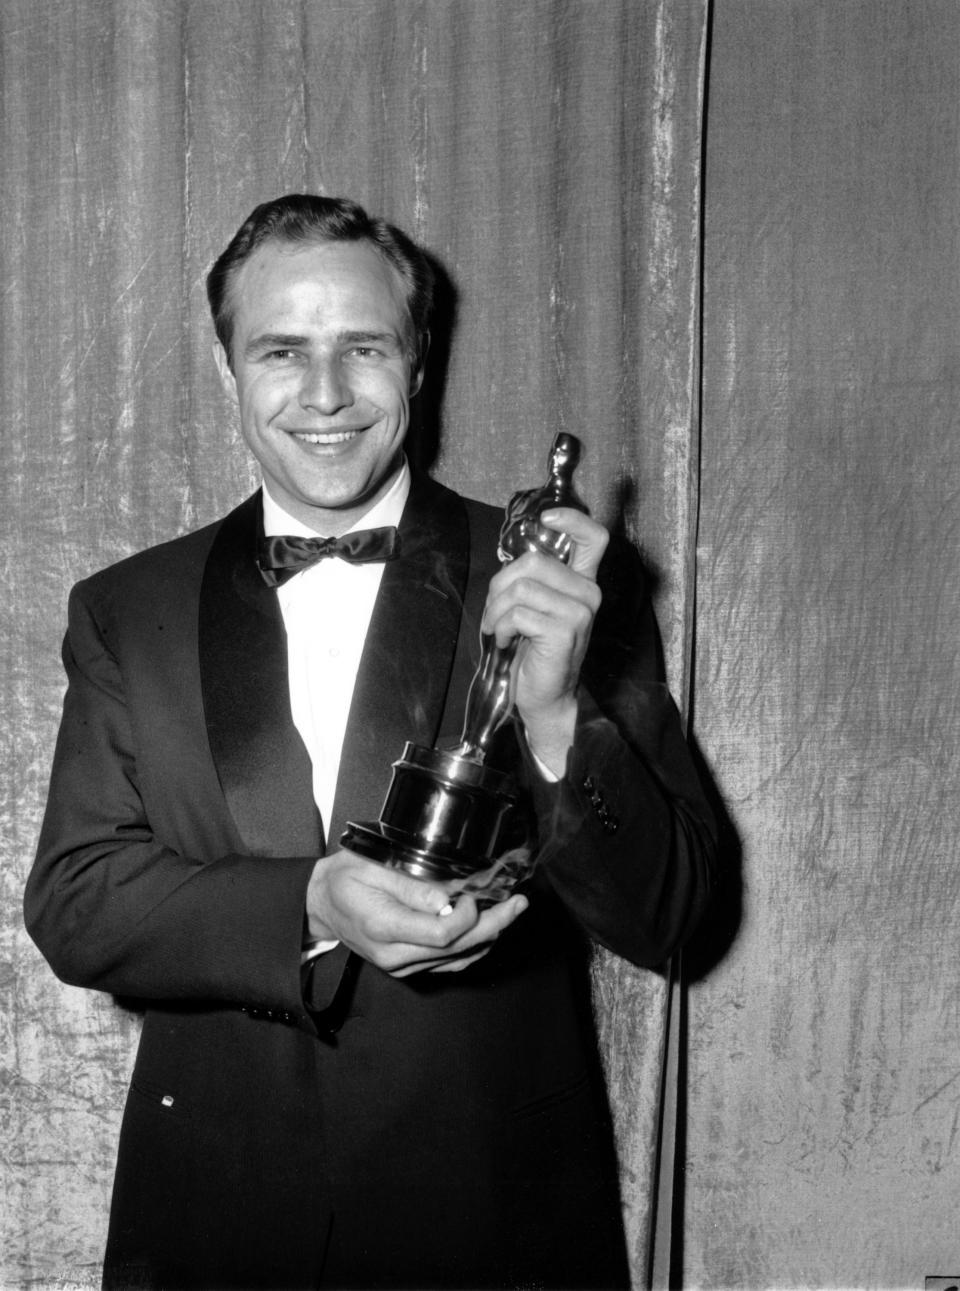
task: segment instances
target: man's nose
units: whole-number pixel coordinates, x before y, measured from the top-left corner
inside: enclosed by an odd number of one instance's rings
[[[353,402],[353,396],[349,381],[338,358],[334,356],[324,356],[313,359],[304,375],[299,394],[300,405],[305,409],[319,412],[325,415],[330,415]]]

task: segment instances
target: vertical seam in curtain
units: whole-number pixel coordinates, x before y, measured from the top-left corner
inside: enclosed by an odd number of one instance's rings
[[[660,1120],[654,1181],[648,1284],[656,1290],[682,1287],[683,1265],[685,1152],[686,1144],[687,1005],[682,952],[676,952],[669,965],[665,1032],[660,1105]],[[688,522],[685,583],[688,593],[683,645],[682,710],[688,739],[692,734],[695,708],[696,621],[700,503],[700,467],[702,435],[705,213],[709,79],[713,8],[712,0],[705,0],[703,32],[699,70],[700,100],[696,257],[693,278],[694,351],[691,357],[691,439],[687,480]]]

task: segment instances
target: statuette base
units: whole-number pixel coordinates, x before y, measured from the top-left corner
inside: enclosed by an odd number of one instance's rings
[[[510,776],[456,753],[422,747],[408,742],[400,760],[393,764],[393,774],[380,819],[376,822],[349,822],[340,844],[369,859],[404,870],[413,876],[440,882],[466,878],[488,869],[508,846],[509,817],[517,801]]]

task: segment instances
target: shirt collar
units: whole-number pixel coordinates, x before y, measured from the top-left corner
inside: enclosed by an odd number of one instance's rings
[[[345,532],[351,532],[360,528],[364,529],[399,524],[409,494],[411,482],[410,469],[405,456],[401,468],[387,492]],[[266,537],[281,534],[316,538],[317,532],[287,512],[271,495],[264,480],[262,487],[264,531]]]

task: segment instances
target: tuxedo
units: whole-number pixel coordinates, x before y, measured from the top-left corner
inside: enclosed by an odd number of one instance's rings
[[[43,830],[24,902],[29,930],[61,979],[139,1001],[145,1020],[122,1127],[104,1277],[110,1287],[608,1287],[628,1285],[610,1129],[594,1048],[585,972],[591,938],[639,964],[658,965],[688,936],[707,902],[713,861],[713,825],[658,669],[656,634],[648,603],[616,579],[606,593],[582,675],[576,736],[564,779],[551,785],[537,773],[520,731],[506,727],[491,762],[514,772],[539,861],[526,889],[531,904],[485,957],[462,973],[393,978],[340,947],[301,968],[306,887],[317,857],[336,848],[346,820],[375,820],[403,743],[455,745],[479,651],[479,623],[496,552],[500,513],[415,475],[400,527],[401,555],[385,568],[354,691],[333,811],[326,837],[312,798],[310,762],[290,715],[284,632],[275,592],[265,585],[253,559],[262,516],[259,493],[218,523],[130,558],[78,584],[71,595],[64,659],[69,681]]]

